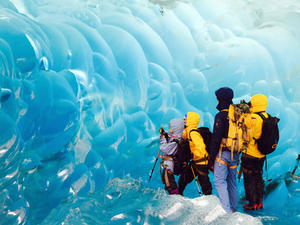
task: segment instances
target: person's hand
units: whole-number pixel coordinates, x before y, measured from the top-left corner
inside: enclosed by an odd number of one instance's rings
[[[164,136],[168,142],[169,138],[168,135],[163,128],[160,128],[159,130],[161,137]]]
[[[215,161],[211,156],[208,161],[208,166],[209,170],[213,171],[213,169],[214,161]]]

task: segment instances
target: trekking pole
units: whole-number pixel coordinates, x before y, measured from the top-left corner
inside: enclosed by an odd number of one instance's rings
[[[292,175],[294,175],[299,165],[300,158],[300,154],[298,154],[297,163],[294,169],[293,170]]]
[[[199,187],[198,180],[196,178],[193,168],[192,164],[191,167],[191,169],[195,180],[196,182],[197,188],[200,195],[201,197],[201,192]]]
[[[158,154],[155,161],[154,165],[150,174],[149,181],[150,183],[151,178],[155,168],[157,162],[160,154],[161,149],[160,151],[159,149]],[[160,135],[163,135],[166,139],[168,143],[169,138],[168,135],[169,134],[165,132],[163,128],[161,128],[159,129]]]
[[[150,183],[151,178],[155,168],[157,162],[159,157],[160,153],[161,150],[159,150],[155,161],[154,165],[150,174],[149,181]]]

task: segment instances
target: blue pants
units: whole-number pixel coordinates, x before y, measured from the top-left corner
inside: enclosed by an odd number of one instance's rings
[[[220,163],[216,160],[215,159],[214,168],[214,182],[216,190],[217,190],[220,201],[225,211],[229,213],[235,212],[237,209],[238,196],[237,189],[236,179],[237,167],[231,168],[229,167],[232,166],[237,165],[239,159],[238,154],[234,154],[233,156],[233,160],[231,160],[231,152],[229,151],[222,151],[221,158],[222,162],[224,163]],[[217,158],[219,158],[219,154],[218,153]]]

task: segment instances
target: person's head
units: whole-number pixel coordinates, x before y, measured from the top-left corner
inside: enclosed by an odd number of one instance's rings
[[[198,125],[200,121],[200,115],[198,113],[194,112],[189,112],[186,114],[185,121],[185,125],[186,127],[197,128]]]
[[[250,101],[251,105],[250,108],[250,112],[254,113],[255,112],[262,112],[266,111],[267,105],[268,100],[266,96],[262,94],[257,94],[253,96],[252,97]]]
[[[184,124],[183,120],[179,118],[175,118],[170,121],[170,133],[174,135],[175,136],[181,137],[182,135],[182,133],[184,129]]]
[[[233,103],[232,100],[234,96],[233,90],[231,88],[227,87],[222,87],[215,91],[215,94],[218,101],[217,109],[221,110],[229,107],[229,105]]]

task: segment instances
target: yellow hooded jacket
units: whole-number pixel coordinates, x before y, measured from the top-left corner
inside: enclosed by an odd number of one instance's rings
[[[262,129],[263,119],[257,114],[255,113],[259,112],[263,112],[261,113],[267,118],[268,118],[268,114],[266,113],[267,103],[268,101],[266,96],[261,94],[257,94],[252,97],[251,100],[250,115],[246,118],[245,122],[247,127],[250,128],[250,142],[247,149],[243,152],[249,155],[258,158],[262,158],[266,156],[262,154],[259,152],[255,139],[259,139],[262,133]]]
[[[186,122],[186,127],[183,134],[183,138],[189,140],[190,149],[192,154],[193,160],[194,161],[200,160],[204,158],[204,157],[208,158],[208,154],[206,150],[206,146],[205,145],[202,137],[199,132],[194,131],[190,132],[191,130],[196,129],[197,129],[200,119],[200,115],[194,112],[189,112],[187,113]],[[198,165],[206,165],[208,164],[208,160],[206,160],[201,162],[195,163]]]

